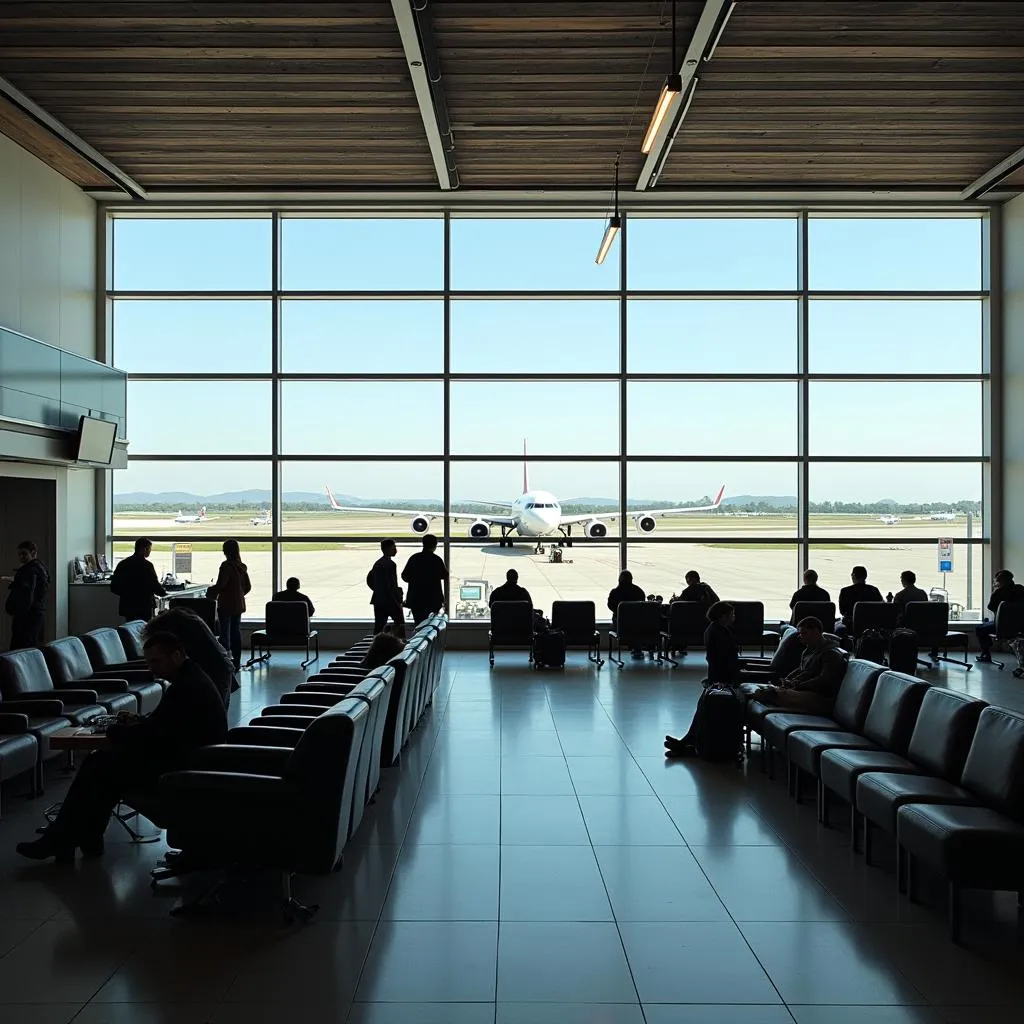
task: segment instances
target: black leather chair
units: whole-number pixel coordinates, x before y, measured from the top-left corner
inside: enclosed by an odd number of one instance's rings
[[[52,749],[49,744],[49,736],[71,725],[83,725],[96,716],[105,714],[105,708],[96,702],[95,691],[64,688],[57,694],[41,651],[37,649],[24,649],[0,654],[0,711],[27,716],[28,730],[36,739],[38,763],[36,779],[36,792],[43,792],[43,765],[48,761],[60,756],[62,752]]]
[[[1024,714],[1004,708],[988,707],[982,711],[961,780],[961,789],[974,798],[975,807],[961,801],[905,802],[897,812],[897,842],[905,857],[906,887],[910,899],[915,897],[913,881],[918,860],[940,872],[949,885],[949,928],[952,941],[959,941],[961,891],[969,889],[1024,891]]]
[[[656,602],[642,601],[624,601],[618,605],[614,627],[608,632],[608,658],[621,668],[624,663],[620,655],[623,649],[638,650],[650,653],[662,662],[662,628],[663,620],[662,605]]]
[[[995,628],[994,640],[1006,643],[1024,636],[1024,602],[1008,602],[1004,601],[998,605],[995,617]],[[1005,663],[993,660],[993,664],[1001,670],[1005,667]],[[1014,670],[1014,675],[1019,678],[1022,673],[1019,668]]]
[[[915,775],[887,772],[867,772],[858,777],[856,789],[856,810],[870,823],[898,836],[897,823],[900,808],[908,804],[935,804],[978,806],[986,803],[985,794],[992,785],[1017,785],[1016,779],[1024,778],[1024,736],[1019,723],[1020,716],[1003,708],[986,707],[982,709],[960,778],[947,775]],[[903,860],[900,856],[900,889],[904,889]]]
[[[820,782],[820,759],[824,751],[837,748],[891,751],[901,756],[906,754],[924,695],[929,685],[913,676],[886,670],[879,676],[862,729],[855,731],[800,729],[788,733],[786,754],[794,773],[794,792],[798,802],[800,797],[800,779],[805,772],[817,781],[819,821],[828,824],[828,791]]]
[[[97,692],[96,700],[112,714],[124,711],[141,714],[144,703],[150,709],[155,707],[163,693],[162,687],[156,683],[148,670],[124,672],[115,677],[94,671],[83,643],[78,637],[67,637],[44,644],[41,650],[58,693],[69,686],[84,685]]]
[[[763,715],[761,727],[763,750],[770,776],[774,774],[774,751],[786,752],[788,734],[799,729],[830,730],[859,732],[867,715],[878,678],[884,670],[883,666],[859,659],[852,659],[848,665],[835,702],[831,716],[819,716],[768,708]],[[793,785],[792,772],[787,768],[787,777]]]
[[[489,664],[494,665],[494,653],[497,648],[514,649],[527,649],[529,653],[529,661],[532,665],[533,655],[534,621],[532,604],[526,601],[495,601],[490,608],[491,620],[488,636]]]
[[[136,696],[140,714],[148,714],[155,709],[161,698],[163,687],[161,681],[155,680],[144,660],[128,660],[121,638],[117,630],[109,627],[91,631],[78,637],[84,647],[93,671],[93,676],[86,676],[85,679],[122,678],[126,680],[130,691]]]
[[[127,657],[128,661],[144,661],[144,645],[145,631],[147,623],[142,620],[131,620],[117,627],[117,631]]]
[[[340,864],[348,837],[358,774],[358,762],[370,714],[366,702],[349,698],[326,710],[304,730],[294,748],[274,746],[252,748],[230,744],[218,745],[218,753],[206,756],[218,758],[217,770],[191,770],[168,773],[160,779],[159,797],[167,827],[167,842],[191,863],[211,868],[239,866],[280,871],[285,912],[306,919],[318,908],[302,906],[292,895],[291,882],[294,873],[327,873]],[[267,750],[264,756],[281,774],[252,773],[253,750]]]
[[[35,735],[29,730],[29,717],[24,714],[4,712],[0,703],[0,784],[22,774],[31,773],[31,791],[33,796],[38,790],[39,745]]]
[[[968,658],[969,637],[965,632],[949,630],[949,606],[944,602],[909,602],[904,605],[902,626],[917,633],[920,648],[944,651],[939,660],[958,664],[969,670],[973,667]],[[948,658],[949,648],[963,649],[963,660]]]
[[[305,658],[300,665],[303,669],[320,657],[318,632],[309,628],[309,609],[303,601],[270,601],[265,604],[265,629],[252,631],[250,635],[250,657],[246,667],[269,660],[273,649],[288,649],[305,648]]]
[[[758,646],[762,657],[767,646],[775,647],[779,640],[779,632],[765,629],[764,606],[762,601],[729,601],[735,611],[735,620],[732,631],[741,648]]]
[[[170,597],[167,602],[168,608],[182,607],[192,612],[204,621],[214,633],[218,634],[217,609],[216,599],[206,598]]]
[[[808,617],[818,618],[826,631],[831,631],[837,618],[836,603],[829,601],[825,602],[811,601],[798,601],[793,607],[790,623],[795,626],[802,619]]]
[[[867,629],[876,629],[890,632],[899,626],[899,606],[893,603],[885,602],[866,601],[856,603],[853,610],[851,634],[855,639],[859,638]]]
[[[823,786],[849,803],[851,808],[851,844],[856,847],[859,824],[863,833],[865,858],[870,862],[871,823],[856,810],[856,791],[858,779],[868,772],[938,776],[954,782],[959,779],[977,726],[978,717],[987,704],[962,692],[931,686],[925,693],[905,757],[894,750],[830,749],[821,754],[820,779]]]
[[[663,629],[661,636],[663,658],[674,666],[679,663],[671,657],[677,652],[686,653],[689,647],[701,645],[708,625],[705,606],[702,602],[674,601],[668,605],[667,612],[663,613]]]
[[[566,648],[586,649],[589,660],[599,668],[605,663],[600,654],[600,634],[596,625],[596,607],[594,601],[573,601],[557,600],[552,603],[551,627],[563,631]]]

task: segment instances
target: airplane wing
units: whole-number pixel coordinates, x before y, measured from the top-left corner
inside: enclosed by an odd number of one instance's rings
[[[386,514],[396,516],[414,516],[423,515],[429,518],[446,518],[456,522],[462,521],[471,522],[482,521],[492,525],[511,527],[515,525],[514,517],[508,516],[482,514],[460,513],[426,512],[420,509],[381,508],[368,506],[344,506],[339,504],[328,486],[326,490],[332,510],[343,512]]]
[[[655,517],[694,512],[715,510],[720,506],[725,489],[724,484],[711,504],[696,506],[635,510],[631,508],[627,513],[627,518],[633,518],[643,516],[651,516]],[[587,522],[595,520],[615,520],[619,519],[619,513],[609,513],[601,511],[561,517],[560,522],[564,524],[571,524]]]

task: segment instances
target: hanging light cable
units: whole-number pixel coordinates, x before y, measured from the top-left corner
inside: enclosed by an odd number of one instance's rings
[[[650,153],[656,137],[674,99],[682,93],[682,79],[677,62],[677,35],[676,2],[672,0],[672,48],[670,72],[666,78],[642,143],[641,152],[646,155]]]
[[[621,217],[619,211],[619,156],[617,155],[615,160],[614,179],[614,211],[607,224],[595,261],[599,265],[603,264],[614,240],[621,228]]]

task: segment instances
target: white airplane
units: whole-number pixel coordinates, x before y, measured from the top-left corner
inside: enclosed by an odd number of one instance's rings
[[[419,535],[428,532],[432,519],[441,516],[456,522],[469,521],[468,536],[481,540],[489,538],[494,527],[500,530],[499,547],[513,547],[512,533],[521,538],[537,539],[540,548],[539,539],[559,533],[570,542],[573,525],[582,525],[585,537],[597,539],[607,536],[607,527],[602,520],[617,520],[620,514],[602,511],[565,515],[557,498],[551,492],[530,489],[524,442],[523,492],[510,503],[483,501],[478,503],[508,509],[507,514],[431,513],[390,508],[376,508],[365,506],[342,506],[335,499],[329,485],[326,490],[332,509],[341,512],[374,513],[411,516],[411,530]],[[646,534],[655,531],[657,518],[667,515],[714,510],[720,506],[725,489],[722,485],[713,501],[706,505],[629,511],[637,530]]]
[[[950,511],[945,513],[934,513],[929,516],[930,520],[935,521],[955,521],[957,517],[955,512]]]
[[[256,526],[272,526],[272,517],[269,509],[265,509],[260,511],[257,515],[250,518],[251,525]]]
[[[893,515],[884,515],[880,517],[880,522],[884,525],[892,526],[900,524],[900,517]]]
[[[197,514],[184,514],[179,510],[174,520],[175,524],[192,524],[205,522],[207,518],[206,507],[203,505]]]

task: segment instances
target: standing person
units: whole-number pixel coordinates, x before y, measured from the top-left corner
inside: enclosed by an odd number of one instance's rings
[[[395,540],[387,539],[380,542],[382,554],[369,570],[366,581],[371,590],[371,603],[374,608],[374,634],[380,634],[385,628],[390,618],[393,622],[392,632],[402,637],[405,633],[402,589],[398,586],[397,568],[393,560],[397,554],[397,546]]]
[[[3,577],[9,584],[9,591],[5,604],[5,611],[12,617],[11,650],[41,646],[43,642],[46,609],[50,580],[49,573],[39,560],[36,546],[33,541],[26,540],[19,543],[16,550],[19,566],[12,577]]]
[[[123,712],[106,733],[109,748],[88,754],[69,788],[57,816],[40,839],[17,844],[17,852],[36,861],[53,857],[63,862],[73,860],[76,847],[88,858],[103,854],[103,836],[113,809],[129,788],[153,788],[163,773],[185,768],[190,754],[199,747],[223,742],[227,732],[227,712],[208,675],[188,657],[178,638],[167,633],[156,633],[145,642],[144,651],[147,663],[154,676],[171,683],[157,708],[147,717]]]
[[[241,616],[246,610],[245,596],[252,590],[246,564],[241,561],[239,543],[232,538],[223,542],[222,549],[225,559],[220,565],[217,581],[207,591],[207,597],[216,599],[220,643],[231,653],[234,668],[237,673],[241,666]]]
[[[995,632],[995,618],[999,605],[1005,601],[1019,602],[1024,600],[1024,586],[1015,583],[1013,573],[1006,569],[998,571],[994,578],[994,586],[987,608],[992,614],[992,619],[987,619],[976,627],[975,631],[981,651],[975,660],[981,663],[988,663],[992,661],[991,654]]]
[[[862,566],[854,566],[851,572],[851,585],[841,589],[838,602],[840,618],[835,625],[836,633],[841,634],[847,633],[852,627],[854,606],[859,602],[883,602],[882,593],[874,586],[867,583],[867,569]]]
[[[295,577],[291,577],[286,582],[286,589],[274,594],[273,601],[284,601],[301,602],[306,604],[310,619],[315,615],[315,608],[311,599],[300,591],[301,581]]]
[[[154,616],[154,597],[166,595],[166,591],[160,583],[155,568],[149,560],[153,544],[149,538],[140,538],[135,541],[134,554],[120,561],[115,567],[110,583],[111,592],[119,598],[119,614],[127,621],[141,620],[147,622]]]
[[[417,626],[432,614],[440,611],[444,605],[444,587],[449,578],[448,571],[441,557],[436,554],[437,538],[431,534],[425,534],[422,540],[422,551],[411,556],[403,569],[402,578],[408,585],[407,603],[412,613],[414,622]]]

